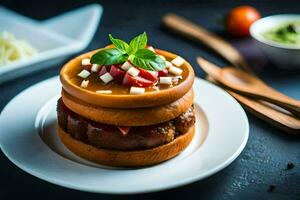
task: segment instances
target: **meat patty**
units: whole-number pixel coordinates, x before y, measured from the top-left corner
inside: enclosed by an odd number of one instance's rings
[[[194,125],[195,123],[195,115],[193,106],[187,110],[187,111],[183,113],[179,116],[173,120],[175,126],[177,131],[180,133],[184,133],[188,131],[190,127]]]
[[[170,142],[176,137],[187,132],[189,128],[193,126],[195,122],[194,109],[192,105],[185,113],[183,113],[178,117],[170,121],[159,124],[147,126],[130,127],[129,131],[125,136],[117,126],[99,123],[85,118],[75,113],[68,108],[66,106],[60,98],[57,105],[57,113],[59,126],[66,132],[76,139],[92,145],[96,147],[101,148],[120,150],[136,150],[153,148]]]

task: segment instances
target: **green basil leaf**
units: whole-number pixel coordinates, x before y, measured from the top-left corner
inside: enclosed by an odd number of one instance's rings
[[[163,70],[166,66],[166,64],[164,60],[153,52],[147,49],[138,49],[136,53],[129,56],[129,60],[136,66],[140,67],[144,69],[152,71],[156,71]]]
[[[145,47],[147,43],[147,36],[146,32],[143,33],[137,36],[130,41],[131,53],[129,54],[133,54],[140,49],[146,48]]]
[[[99,51],[92,56],[91,59],[91,63],[93,64],[106,65],[119,64],[124,62],[128,59],[128,55],[116,48],[108,48]]]
[[[130,53],[130,47],[125,41],[118,39],[114,38],[110,33],[109,36],[109,37],[111,41],[115,46],[118,49],[122,52],[125,53]]]

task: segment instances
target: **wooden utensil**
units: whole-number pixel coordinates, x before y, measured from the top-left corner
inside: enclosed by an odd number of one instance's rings
[[[166,15],[162,19],[162,23],[168,28],[177,33],[204,44],[219,54],[233,65],[246,71],[252,73],[251,69],[247,63],[241,55],[232,45],[213,33],[185,19],[174,14],[171,13]]]
[[[228,89],[224,88],[222,88],[226,91],[238,101],[239,101],[246,110],[250,112],[254,115],[263,120],[277,127],[286,132],[294,134],[300,134],[300,119],[298,119],[292,115],[286,112],[279,110],[264,102],[247,97],[238,94]],[[217,85],[222,87],[222,84],[221,84],[214,79],[209,75],[205,78],[209,81]]]
[[[277,91],[266,84],[261,80],[256,77],[244,72],[241,70],[232,67],[220,68],[212,63],[198,56],[197,61],[198,63],[206,73],[210,75],[219,82],[232,90],[245,95],[263,100],[279,106],[289,111],[298,117],[300,117],[300,102],[285,95]]]

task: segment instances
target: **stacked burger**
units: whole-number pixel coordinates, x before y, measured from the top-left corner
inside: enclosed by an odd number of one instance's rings
[[[65,64],[61,71],[60,76],[62,84],[62,96],[58,101],[57,107],[58,123],[58,133],[64,145],[74,153],[83,158],[96,163],[112,166],[131,167],[147,166],[159,163],[174,157],[186,148],[192,140],[194,133],[195,116],[193,104],[193,93],[192,86],[194,78],[194,72],[189,63],[179,56],[147,45],[147,37],[144,33],[134,38],[129,44],[121,40],[110,37],[113,44],[102,49],[86,53],[75,58]]]

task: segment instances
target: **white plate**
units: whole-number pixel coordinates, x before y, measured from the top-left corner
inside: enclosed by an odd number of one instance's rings
[[[38,49],[38,54],[28,59],[20,60],[4,66],[0,66],[0,83],[22,75],[48,67],[53,66],[53,64],[59,62],[66,56],[80,51],[87,47],[91,40],[98,26],[98,24],[102,15],[102,6],[98,4],[92,4],[66,13],[43,21],[37,21],[21,15],[0,6],[0,31],[7,31],[12,33],[19,39],[24,39],[31,43],[34,47]]]
[[[187,184],[207,177],[219,171],[227,166],[241,153],[247,142],[249,129],[248,121],[245,113],[239,104],[229,95],[217,87],[203,80],[196,78],[194,86],[195,94],[195,104],[197,120],[196,125],[196,134],[188,148],[175,158],[155,166],[145,168],[131,169],[110,168],[93,164],[78,157],[66,149],[58,139],[55,130],[56,118],[55,107],[61,88],[58,78],[54,77],[37,84],[27,89],[14,98],[4,109],[0,117],[0,142],[2,151],[13,163],[25,171],[37,177],[55,184],[74,189],[93,192],[110,193],[137,193],[162,190]]]

